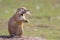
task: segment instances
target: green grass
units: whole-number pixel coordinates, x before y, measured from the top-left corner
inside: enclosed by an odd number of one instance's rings
[[[0,3],[0,7],[1,5],[0,10],[0,20],[2,20],[2,22],[0,24],[0,35],[9,35],[7,29],[7,24],[8,20],[14,13],[14,11],[13,10],[18,8],[21,7],[25,6],[26,7],[29,9],[30,9],[32,16],[32,18],[29,18],[30,22],[31,23],[29,23],[23,26],[26,26],[24,27],[24,31],[23,35],[32,36],[37,36],[47,38],[47,40],[60,40],[60,19],[55,19],[57,20],[54,19],[53,21],[49,21],[48,18],[45,17],[48,16],[50,17],[51,15],[51,17],[60,16],[60,6],[56,8],[53,8],[50,0],[2,0]],[[36,9],[36,6],[39,6],[40,8],[41,9]],[[6,9],[8,11],[9,12],[5,13]],[[41,26],[40,26],[41,24],[44,25],[42,28]],[[46,26],[45,25],[49,25],[49,27],[44,27]],[[42,17],[42,19],[39,18]],[[60,4],[59,3],[59,5],[60,5]]]

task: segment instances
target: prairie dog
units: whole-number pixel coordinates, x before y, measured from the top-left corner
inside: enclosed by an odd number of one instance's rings
[[[31,15],[29,10],[24,7],[20,8],[18,8],[15,14],[9,19],[8,24],[8,29],[10,36],[20,36],[21,38],[23,31],[23,23],[27,23],[29,21],[25,18],[25,14]]]

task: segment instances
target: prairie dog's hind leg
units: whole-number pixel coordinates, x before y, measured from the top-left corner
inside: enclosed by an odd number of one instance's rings
[[[16,34],[16,30],[15,26],[17,25],[13,24],[15,25],[9,25],[8,30],[11,37],[15,36]]]

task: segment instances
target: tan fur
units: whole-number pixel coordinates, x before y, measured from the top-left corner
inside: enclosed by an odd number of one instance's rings
[[[14,17],[11,17],[8,23],[8,30],[10,35],[12,36],[13,35],[18,36],[22,36],[23,30],[23,21],[20,21],[20,18],[18,13],[16,11],[15,15],[12,16]]]

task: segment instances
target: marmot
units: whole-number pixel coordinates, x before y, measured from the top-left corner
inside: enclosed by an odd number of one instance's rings
[[[30,15],[30,11],[24,7],[20,8],[18,8],[15,14],[9,19],[8,24],[8,29],[10,36],[20,36],[21,38],[23,31],[23,23],[28,22],[29,21],[25,18],[25,14],[26,14]]]

